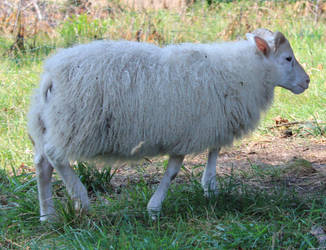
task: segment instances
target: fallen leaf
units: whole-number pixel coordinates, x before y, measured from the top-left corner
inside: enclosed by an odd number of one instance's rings
[[[320,70],[323,70],[323,65],[322,64],[318,64],[317,68]]]
[[[288,123],[289,122],[288,119],[284,118],[280,117],[282,116],[278,116],[274,118],[273,119],[277,125],[285,123]]]
[[[29,168],[23,163],[22,162],[19,168],[22,169],[24,169],[25,170]]]

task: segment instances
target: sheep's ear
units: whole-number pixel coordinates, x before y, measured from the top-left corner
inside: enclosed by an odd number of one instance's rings
[[[279,33],[278,31],[274,33],[274,39],[275,47],[275,51],[277,51],[281,44],[283,44],[286,40],[285,36],[280,32]]]
[[[246,35],[247,39],[251,42],[256,46],[258,51],[263,54],[263,55],[268,56],[270,52],[270,48],[267,42],[262,38],[251,33],[247,33]]]
[[[254,37],[255,43],[256,45],[258,50],[266,56],[268,56],[270,51],[270,48],[267,42],[262,38],[258,36],[256,36]]]

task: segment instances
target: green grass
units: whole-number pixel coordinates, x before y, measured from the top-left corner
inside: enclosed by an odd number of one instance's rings
[[[40,224],[35,176],[33,165],[33,150],[26,131],[26,116],[32,91],[38,84],[42,68],[42,61],[58,47],[64,47],[98,38],[127,39],[135,40],[137,31],[142,30],[141,41],[149,41],[160,45],[183,42],[209,42],[219,40],[227,40],[243,37],[247,31],[246,22],[250,25],[250,29],[261,27],[282,31],[289,39],[297,57],[311,77],[311,86],[306,92],[297,96],[284,89],[277,88],[274,103],[262,121],[257,134],[272,133],[266,128],[274,124],[273,117],[280,116],[291,121],[312,121],[311,136],[325,136],[326,127],[320,121],[326,121],[326,81],[325,77],[326,57],[326,21],[324,16],[316,25],[312,14],[304,16],[299,10],[294,10],[294,4],[262,1],[254,8],[252,1],[242,1],[235,3],[222,3],[208,7],[196,6],[181,14],[163,10],[155,12],[140,12],[124,11],[108,16],[103,20],[97,20],[91,16],[79,16],[63,21],[55,30],[55,39],[51,39],[43,33],[37,34],[35,47],[27,46],[27,52],[8,53],[14,37],[0,36],[0,155],[0,248],[26,248],[41,249],[46,248],[81,249],[128,249],[132,248],[153,249],[218,248],[222,249],[249,248],[304,249],[318,247],[318,242],[310,233],[312,226],[325,226],[326,205],[325,192],[303,196],[285,185],[279,177],[280,172],[264,172],[258,167],[248,176],[234,174],[219,178],[220,194],[216,199],[208,200],[203,197],[203,192],[199,184],[199,177],[190,177],[187,183],[172,186],[164,203],[161,218],[156,222],[151,221],[146,213],[146,205],[155,187],[142,180],[137,183],[131,183],[119,190],[115,190],[107,183],[114,173],[109,169],[102,172],[89,169],[87,165],[77,171],[90,192],[92,199],[92,209],[88,216],[80,216],[74,212],[70,201],[60,180],[54,183],[55,201],[60,220],[52,224]],[[254,188],[250,183],[250,178],[270,178],[275,177],[278,181],[267,190]],[[26,44],[32,44],[32,40],[27,39]],[[241,11],[242,19],[238,18]]]
[[[208,248],[217,247],[222,249],[239,248],[254,248],[259,249],[267,247],[305,249],[318,246],[318,242],[310,233],[311,228],[326,221],[326,199],[316,195],[304,198],[293,190],[281,185],[271,188],[267,191],[259,190],[247,184],[238,176],[234,174],[219,179],[220,187],[220,195],[215,199],[209,200],[203,197],[203,192],[197,179],[190,179],[188,183],[179,185],[172,185],[164,203],[160,220],[153,222],[147,215],[145,211],[146,204],[154,189],[143,180],[129,185],[119,193],[111,192],[111,194],[97,193],[90,214],[82,217],[72,212],[72,202],[62,197],[62,182],[55,182],[54,188],[56,204],[60,222],[49,224],[40,224],[38,216],[37,191],[34,175],[25,173],[8,178],[7,173],[0,172],[2,196],[9,198],[2,202],[0,221],[0,236],[2,247],[15,247],[13,242],[21,247],[42,248],[107,249],[111,248],[118,249],[161,249]]]
[[[35,64],[20,66],[18,66],[13,62],[7,60],[1,61],[0,78],[0,135],[0,166],[7,168],[15,168],[23,164],[31,165],[32,160],[32,147],[26,132],[26,115],[28,108],[32,90],[38,83],[40,71],[40,66]]]

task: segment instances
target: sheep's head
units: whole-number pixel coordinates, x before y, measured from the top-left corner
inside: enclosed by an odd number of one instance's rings
[[[276,86],[280,86],[287,89],[291,91],[295,94],[299,94],[303,92],[308,88],[310,80],[309,76],[306,73],[295,57],[292,49],[289,42],[281,32],[272,32],[266,29],[258,29],[251,33],[247,34],[247,39],[253,43],[256,47],[258,52],[270,62],[269,64],[274,69],[271,69],[275,77],[276,82],[274,83]]]

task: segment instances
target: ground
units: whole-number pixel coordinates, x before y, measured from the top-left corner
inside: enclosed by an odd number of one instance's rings
[[[261,177],[259,181],[259,186],[265,185],[267,188],[272,181],[275,185],[275,178],[280,181],[286,182],[287,185],[292,186],[304,193],[318,190],[326,188],[326,139],[320,138],[306,138],[275,136],[265,136],[258,139],[254,139],[248,138],[229,148],[222,149],[219,156],[217,166],[217,174],[221,176],[226,175],[230,175],[232,171],[240,174],[244,177],[252,176],[252,170],[256,171],[254,178],[247,178],[253,185],[257,176]],[[162,165],[166,164],[168,157],[153,158],[150,162],[145,161],[140,168],[138,163],[133,166],[127,164],[121,166],[112,180],[112,184],[117,188],[139,180],[144,178],[148,183],[153,184],[158,183],[163,173],[163,169]],[[187,156],[184,162],[184,166],[176,179],[176,182],[184,182],[191,176],[200,176],[206,163],[207,157],[207,152],[199,154]],[[257,175],[257,171],[260,171],[260,175]]]

